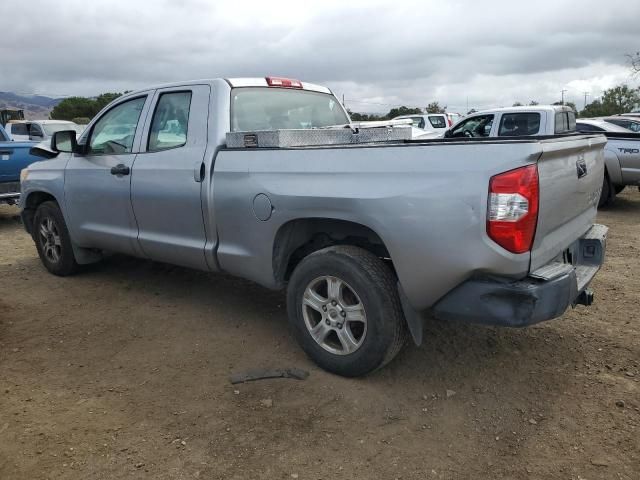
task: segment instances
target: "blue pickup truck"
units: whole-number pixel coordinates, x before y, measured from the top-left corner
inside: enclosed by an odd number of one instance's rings
[[[0,204],[5,203],[12,205],[18,203],[20,195],[20,171],[33,163],[41,159],[41,158],[30,154],[30,150],[37,142],[16,142],[11,140],[2,126],[0,124]]]

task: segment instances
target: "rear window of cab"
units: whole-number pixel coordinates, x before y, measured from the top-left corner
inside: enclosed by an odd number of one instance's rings
[[[559,134],[576,131],[576,121],[575,112],[571,111],[557,112],[555,115],[555,133]]]

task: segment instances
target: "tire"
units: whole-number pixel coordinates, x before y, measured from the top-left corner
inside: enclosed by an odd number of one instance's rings
[[[615,185],[614,188],[615,194],[617,195],[621,193],[625,188],[625,186],[623,185]]]
[[[75,259],[71,242],[67,227],[58,205],[52,201],[48,201],[43,203],[38,207],[34,216],[33,230],[33,236],[40,259],[47,270],[51,273],[58,276],[67,276],[76,272],[79,267]]]
[[[598,204],[598,208],[600,208],[608,205],[614,200],[615,194],[609,178],[607,173],[605,171],[601,193]]]
[[[384,366],[396,356],[406,341],[406,325],[397,289],[397,280],[394,274],[384,262],[366,250],[351,246],[333,246],[315,252],[304,258],[296,267],[289,281],[287,292],[287,301],[289,321],[295,337],[308,356],[323,369],[342,376],[353,377],[365,375]]]

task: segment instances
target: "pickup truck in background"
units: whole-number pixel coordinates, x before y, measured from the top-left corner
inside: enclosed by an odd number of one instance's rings
[[[537,105],[535,106],[527,106],[509,107],[480,111],[465,117],[450,128],[445,134],[445,138],[459,138],[464,137],[473,138],[496,137],[539,136],[565,134],[575,132],[576,113],[568,106],[552,105]]]
[[[45,140],[50,140],[52,135],[57,131],[68,130],[75,130],[78,135],[83,131],[83,127],[73,122],[62,120],[25,120],[23,121],[11,121],[6,124],[5,129],[11,138],[16,141],[35,141],[39,142]]]
[[[0,204],[17,204],[20,196],[20,171],[32,163],[43,159],[30,154],[30,149],[36,144],[33,142],[20,142],[12,141],[4,130],[0,125]]]
[[[568,106],[551,105],[543,106],[537,105],[502,108],[478,112],[463,119],[445,133],[445,138],[470,138],[540,136],[576,133],[576,113]],[[606,135],[612,144],[606,146],[605,163],[605,172],[598,206],[601,207],[613,201],[616,193],[627,185],[637,185],[639,170],[635,167],[637,147],[625,144],[627,139],[635,145],[638,141],[631,138],[634,134],[617,126],[601,121],[599,127],[588,129],[591,134],[604,133],[609,126],[611,131],[626,132],[630,134],[623,139],[614,139],[615,135]],[[622,142],[626,145],[617,145]]]
[[[32,165],[23,174],[21,208],[24,226],[32,236],[43,265],[54,275],[71,275],[80,265],[101,260],[104,252],[115,252],[213,272],[225,271],[272,289],[286,289],[289,322],[301,347],[320,367],[344,376],[360,376],[384,366],[399,352],[408,333],[420,345],[424,315],[432,314],[444,320],[521,327],[560,316],[570,306],[592,303],[593,295],[588,286],[604,259],[607,228],[594,223],[604,172],[604,136],[576,135],[490,139],[449,139],[390,141],[362,144],[330,144],[333,137],[350,141],[349,116],[329,89],[291,79],[268,77],[225,79],[169,84],[129,93],[115,100],[95,117],[78,140],[75,131],[56,132],[48,149],[38,147],[47,160]],[[313,143],[321,136],[327,144]]]
[[[640,134],[618,125],[612,123],[607,119],[580,119],[576,122],[576,130],[582,133],[597,133],[605,135],[608,141],[605,150],[605,175],[599,207],[614,202],[615,195],[619,193],[627,186],[640,186]]]

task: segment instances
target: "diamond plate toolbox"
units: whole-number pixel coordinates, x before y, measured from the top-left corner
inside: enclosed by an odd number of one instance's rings
[[[360,144],[386,142],[398,142],[411,139],[411,129],[403,127],[378,127],[376,128],[361,128],[354,131],[350,128],[330,129],[298,129],[243,132],[230,132],[226,134],[227,148],[282,148],[329,145]]]

